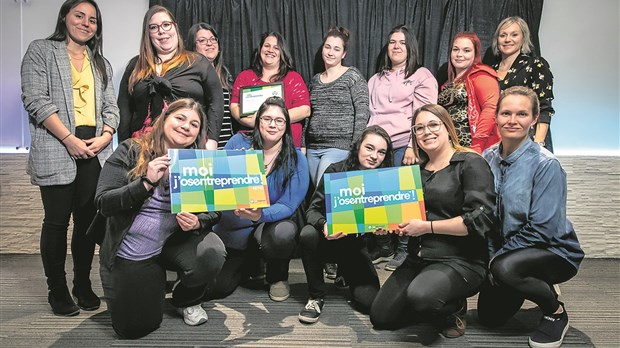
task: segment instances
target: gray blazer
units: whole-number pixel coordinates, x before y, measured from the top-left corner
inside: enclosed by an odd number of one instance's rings
[[[29,117],[29,125],[31,136],[31,144],[27,172],[31,177],[31,182],[36,185],[44,186],[69,184],[74,181],[76,174],[76,163],[70,156],[62,142],[43,126],[43,121],[52,114],[56,113],[65,126],[75,134],[74,106],[71,68],[68,53],[64,42],[42,39],[33,41],[29,46],[22,62],[21,73],[22,100]],[[101,134],[104,124],[116,129],[119,122],[119,111],[116,102],[112,78],[112,68],[106,60],[106,69],[108,76],[108,83],[105,90],[100,76],[93,67],[95,86],[96,134]],[[106,147],[101,150],[98,156],[101,167],[112,152],[112,142]],[[92,50],[87,49],[89,57],[92,63]]]

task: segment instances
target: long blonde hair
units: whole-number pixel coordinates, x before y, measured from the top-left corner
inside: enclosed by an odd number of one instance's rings
[[[425,111],[437,116],[447,129],[449,140],[455,152],[469,152],[476,153],[475,151],[463,146],[459,143],[458,138],[452,118],[445,108],[436,104],[428,104],[417,109],[412,118],[412,126],[415,124],[417,117],[420,113]],[[418,146],[415,132],[412,131],[412,135],[413,139],[412,143],[414,152],[417,158],[423,159],[428,162],[429,156]]]
[[[131,74],[128,82],[129,88],[129,92],[133,94],[133,89],[138,82],[152,75],[156,74],[156,66],[159,61],[158,57],[151,41],[149,29],[149,21],[156,13],[165,12],[170,18],[175,28],[178,40],[177,49],[174,57],[168,61],[163,63],[161,73],[164,74],[168,70],[187,62],[190,66],[196,59],[195,53],[185,50],[180,32],[178,26],[171,12],[163,6],[157,5],[153,5],[147,12],[144,17],[143,22],[142,36],[141,40],[139,53],[136,64]]]
[[[206,135],[202,125],[206,123],[207,118],[202,105],[198,102],[191,98],[183,98],[175,101],[169,105],[155,121],[152,131],[138,138],[133,138],[131,146],[139,146],[139,152],[135,167],[129,171],[129,176],[131,180],[136,179],[146,174],[148,169],[148,163],[158,157],[165,155],[167,150],[165,142],[164,129],[164,125],[167,118],[172,114],[183,109],[189,109],[197,113],[200,119],[200,130],[195,140],[188,148],[195,148],[204,149],[206,142]]]

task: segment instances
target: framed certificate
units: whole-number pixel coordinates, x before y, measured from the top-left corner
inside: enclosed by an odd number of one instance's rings
[[[266,99],[273,96],[277,96],[284,99],[284,88],[283,83],[279,82],[280,83],[273,83],[261,85],[241,87],[239,96],[240,104],[240,117],[246,117],[255,113]]]

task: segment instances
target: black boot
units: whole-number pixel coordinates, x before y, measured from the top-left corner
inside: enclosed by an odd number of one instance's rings
[[[91,287],[91,283],[89,279],[83,280],[74,280],[74,286],[72,290],[72,294],[76,297],[77,301],[77,305],[82,309],[87,311],[91,311],[95,310],[99,308],[101,302],[99,298],[93,291]]]
[[[60,316],[73,316],[79,314],[80,310],[73,300],[66,285],[50,289],[48,296],[48,301],[52,309],[54,314]]]

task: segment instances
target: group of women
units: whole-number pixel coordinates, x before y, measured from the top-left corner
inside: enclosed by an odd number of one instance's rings
[[[584,255],[566,215],[566,178],[558,160],[540,145],[551,147],[549,125],[552,114],[552,76],[544,59],[529,56],[532,49],[526,22],[515,16],[500,22],[492,46],[502,60],[492,68],[481,63],[481,44],[475,33],[459,33],[453,40],[448,67],[448,81],[440,87],[432,73],[421,65],[415,35],[403,24],[390,31],[377,73],[367,82],[357,68],[343,65],[350,34],[346,28],[330,28],[320,50],[325,69],[312,78],[309,89],[295,69],[285,40],[277,31],[263,34],[250,66],[234,80],[224,64],[217,31],[205,22],[192,26],[186,46],[171,12],[155,5],[145,14],[139,54],[128,63],[116,101],[110,65],[102,55],[101,13],[94,0],[67,0],[60,8],[55,32],[47,39],[32,41],[22,63],[22,99],[29,116],[32,141],[28,169],[33,184],[39,185],[45,214],[41,235],[41,254],[49,291],[48,300],[55,315],[69,316],[100,307],[99,297],[92,291],[90,273],[95,243],[86,235],[102,229],[104,236],[100,251],[100,275],[114,330],[120,337],[135,338],[147,335],[161,325],[166,289],[166,269],[179,273],[172,291],[172,302],[188,325],[200,325],[208,320],[202,301],[229,296],[252,272],[259,252],[264,259],[270,299],[281,302],[289,298],[288,267],[299,245],[308,282],[309,300],[298,316],[303,323],[317,322],[324,307],[323,263],[336,262],[357,309],[369,314],[374,327],[391,329],[420,318],[436,322],[446,338],[464,335],[467,298],[480,291],[478,310],[481,323],[499,326],[514,314],[526,298],[538,304],[544,314],[539,327],[530,338],[531,347],[559,347],[568,327],[568,316],[552,285],[573,278]],[[396,231],[377,230],[374,234],[376,249],[368,251],[368,241],[343,232],[327,235],[323,173],[415,164],[421,167],[428,220],[403,221]],[[262,150],[271,207],[207,213],[170,213],[167,150],[173,148]],[[269,97],[253,115],[241,115],[239,95],[241,87],[283,82],[285,98]],[[71,246],[74,263],[73,289],[69,292],[65,276],[66,239],[70,216],[75,220]],[[310,186],[314,193],[306,210],[306,226],[291,218],[300,206]],[[374,264],[389,260],[386,269],[395,270],[381,288]],[[120,144],[113,153],[110,143],[115,132]],[[397,241],[396,256],[391,246],[391,235]]]

